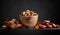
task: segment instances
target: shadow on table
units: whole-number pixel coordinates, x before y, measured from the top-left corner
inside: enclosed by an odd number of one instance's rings
[[[59,34],[60,30],[60,29],[47,29],[49,28],[45,29],[29,29],[25,28],[27,29],[1,29],[0,32],[1,35],[50,35]]]

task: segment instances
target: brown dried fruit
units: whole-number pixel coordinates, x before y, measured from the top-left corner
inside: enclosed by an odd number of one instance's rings
[[[22,24],[16,24],[17,29],[18,27],[22,27]]]
[[[22,28],[26,28],[24,25]]]
[[[57,23],[56,26],[58,29],[60,27]]]
[[[47,23],[46,23],[47,26],[51,24]]]
[[[38,29],[39,29],[39,25],[36,25],[35,28]]]
[[[7,26],[5,25],[1,26],[4,28],[7,28]]]
[[[53,22],[52,25],[55,29],[56,27],[56,26]]]
[[[16,24],[12,24],[11,26],[10,24],[11,29],[15,29],[16,28]]]
[[[53,28],[53,26],[51,25],[47,25],[48,28]]]
[[[42,28],[46,28],[46,25],[44,25],[40,24],[39,27]]]
[[[44,22],[49,23],[51,22],[48,20],[44,20]]]
[[[16,22],[16,19],[13,19],[10,21],[15,22]]]
[[[7,22],[10,20],[8,19],[4,20]]]

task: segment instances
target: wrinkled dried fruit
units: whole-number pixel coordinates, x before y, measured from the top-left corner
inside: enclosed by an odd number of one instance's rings
[[[44,19],[40,22],[49,22],[47,23],[51,22],[48,20],[44,20]]]
[[[36,25],[35,28],[38,29],[39,29],[39,25]]]
[[[10,27],[12,28],[10,29],[15,29],[16,28],[16,24],[12,24]]]
[[[1,26],[4,28],[7,28],[7,26],[5,25]]]
[[[46,26],[49,28],[53,28],[53,26],[51,25]]]
[[[39,24],[39,27],[42,28],[46,28],[46,25]]]
[[[16,24],[16,26],[17,28],[22,27],[22,24]]]
[[[52,24],[55,29],[56,27],[56,25],[54,23]]]
[[[58,28],[60,28],[60,27],[57,23],[56,26]]]

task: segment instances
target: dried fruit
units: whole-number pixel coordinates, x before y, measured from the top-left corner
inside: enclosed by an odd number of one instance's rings
[[[16,24],[16,26],[17,28],[22,27],[22,24]]]
[[[55,29],[56,27],[56,26],[53,22],[52,24]]]
[[[26,10],[25,14],[27,14],[27,16],[30,16],[30,10]]]
[[[25,16],[25,12],[23,12],[24,17]]]
[[[5,25],[1,26],[4,28],[7,28],[7,26]]]
[[[16,24],[12,24],[10,27],[12,28],[10,29],[15,29],[16,28]]]
[[[39,25],[36,25],[35,28],[38,29],[39,29]]]
[[[57,23],[56,26],[58,28],[60,28],[60,27]]]
[[[49,28],[53,28],[53,26],[51,25],[46,26]]]
[[[39,27],[42,28],[46,28],[46,25],[39,24]]]

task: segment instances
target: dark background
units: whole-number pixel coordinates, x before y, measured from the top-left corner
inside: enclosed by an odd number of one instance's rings
[[[19,17],[19,14],[25,10],[28,9],[32,10],[38,13],[39,14],[39,18],[38,21],[42,21],[40,20],[45,19],[49,20],[54,23],[60,24],[60,20],[59,22],[60,18],[59,8],[59,4],[60,2],[57,0],[1,0],[0,3],[1,3],[0,6],[1,10],[0,11],[0,27],[4,22],[4,21],[6,18],[11,19],[16,18],[18,21]],[[37,30],[32,29],[32,30],[29,29],[25,30],[27,29],[23,29],[19,30],[21,29],[12,30],[4,29],[6,30],[2,29],[1,31],[0,29],[0,34],[2,34],[3,35],[3,34],[7,35],[11,34],[9,35],[39,35],[37,34],[42,35],[49,35],[54,34],[52,35],[59,33],[59,29],[58,31],[54,30],[55,31],[49,30],[45,31],[47,30],[39,30],[41,29]]]
[[[16,18],[18,21],[19,17],[19,14],[25,10],[28,9],[32,10],[38,13],[39,14],[39,18],[38,21],[42,21],[40,20],[45,19],[49,20],[54,23],[60,24],[60,20],[59,22],[60,18],[59,14],[60,16],[59,11],[59,1],[57,0],[2,0],[0,6],[1,10],[0,13],[0,23],[1,25],[5,18],[6,20],[6,18],[11,19]]]
[[[0,21],[4,20],[6,18],[13,19],[11,18],[16,18],[18,20],[19,18],[19,14],[25,10],[28,9],[32,10],[38,13],[39,15],[39,21],[43,20],[41,19],[46,19],[51,21],[55,23],[60,23],[59,20],[60,20],[59,13],[59,1],[57,0],[3,0],[1,1],[1,5],[0,8],[1,6],[0,17],[1,20]]]

